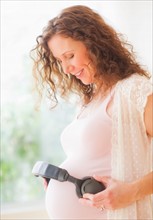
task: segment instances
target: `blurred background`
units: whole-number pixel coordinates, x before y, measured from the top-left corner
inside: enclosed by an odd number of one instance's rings
[[[30,50],[34,47],[36,37],[41,34],[43,28],[47,23],[48,20],[55,16],[64,8],[73,5],[86,5],[94,9],[102,15],[108,23],[112,25],[117,31],[123,33],[126,39],[133,45],[137,55],[137,59],[152,73],[152,1],[148,0],[144,1],[86,1],[13,1],[2,0],[1,3],[1,143],[0,166],[1,204],[1,219],[47,219],[44,204],[45,193],[42,184],[42,179],[34,177],[31,173],[32,167],[37,160],[43,160],[58,165],[66,158],[62,150],[60,142],[60,134],[65,126],[71,121],[74,115],[74,108],[71,102],[67,103],[61,100],[59,106],[53,110],[49,109],[47,100],[43,100],[39,111],[35,110],[36,97],[33,91],[32,64],[29,54]]]

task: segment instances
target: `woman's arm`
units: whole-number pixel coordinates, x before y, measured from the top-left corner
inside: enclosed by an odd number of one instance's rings
[[[152,138],[153,136],[153,94],[149,96],[147,102],[144,113],[144,120],[146,128],[146,130],[147,134],[151,136]]]
[[[131,204],[136,201],[144,198],[144,197],[153,193],[153,172],[152,172],[139,179],[133,182],[129,182],[129,183],[116,180],[113,179],[109,177],[106,177],[94,176],[95,179],[102,182],[106,185],[106,190],[94,195],[92,194],[84,194],[84,198],[79,200],[81,203],[85,205],[94,206],[98,208],[102,207],[103,206],[107,209],[116,209],[123,208]],[[146,131],[149,136],[153,136],[153,95],[150,95],[148,98],[145,109],[144,114],[144,120],[146,128]]]
[[[136,200],[140,200],[141,199],[145,196],[152,194],[153,194],[153,172],[150,173],[146,175],[142,178],[138,180],[137,180],[132,184],[135,189],[136,194],[135,196]]]

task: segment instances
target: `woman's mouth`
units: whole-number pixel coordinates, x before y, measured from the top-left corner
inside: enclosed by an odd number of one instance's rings
[[[78,78],[80,78],[81,75],[83,71],[83,69],[74,75]]]

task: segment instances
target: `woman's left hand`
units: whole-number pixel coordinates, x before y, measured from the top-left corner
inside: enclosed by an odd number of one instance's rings
[[[132,183],[128,183],[116,180],[113,179],[109,177],[93,176],[96,180],[103,183],[106,187],[107,188],[103,191],[96,194],[91,194],[87,193],[83,195],[83,198],[79,199],[80,203],[90,206],[99,208],[100,209],[105,209],[112,210],[116,209],[123,208],[129,205],[135,201],[136,201],[135,196],[136,191],[135,188]]]

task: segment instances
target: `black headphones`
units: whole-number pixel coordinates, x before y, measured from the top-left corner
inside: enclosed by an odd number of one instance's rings
[[[46,179],[49,184],[50,179],[52,178],[61,182],[68,181],[76,185],[76,193],[79,198],[83,197],[83,194],[86,193],[96,194],[97,193],[104,190],[105,188],[104,184],[103,184],[100,182],[99,182],[92,177],[84,177],[83,179],[79,179],[72,176],[67,172],[67,170],[60,168],[42,161],[37,161],[32,170],[32,175],[33,173],[36,177],[40,176]]]

